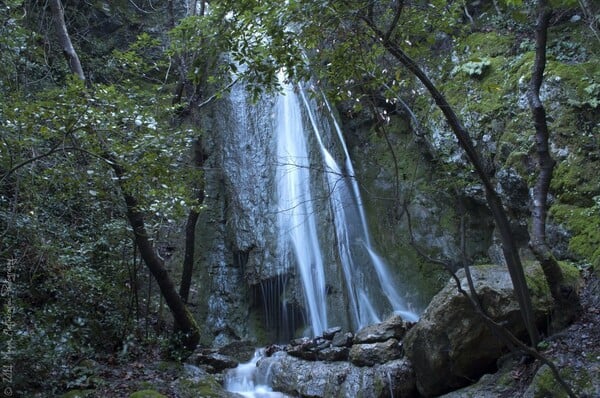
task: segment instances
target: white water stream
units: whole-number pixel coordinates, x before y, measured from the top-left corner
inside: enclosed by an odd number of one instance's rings
[[[347,147],[340,128],[327,101],[325,107],[330,117],[324,124],[313,103],[306,95],[302,86],[298,85],[296,94],[294,86],[283,84],[284,91],[277,99],[275,118],[277,162],[276,179],[278,223],[279,232],[278,243],[279,255],[285,267],[296,266],[302,282],[308,321],[313,336],[318,336],[329,327],[327,309],[326,278],[314,203],[318,200],[312,194],[311,168],[313,179],[315,170],[324,170],[329,204],[333,218],[335,237],[328,240],[336,247],[346,286],[347,308],[349,315],[351,328],[357,329],[381,321],[381,317],[392,311],[411,321],[418,321],[418,315],[411,311],[398,293],[394,280],[386,265],[372,246],[362,201]],[[236,368],[227,374],[225,386],[228,391],[236,392],[248,397],[286,397],[273,391],[268,386],[268,380],[256,380],[256,365],[262,354],[258,350],[253,360]],[[344,157],[343,166],[340,166],[324,143],[323,136],[334,131]],[[322,164],[312,164],[307,136],[312,129],[322,160]],[[304,109],[311,126],[305,126],[302,114]],[[333,124],[331,131],[322,131],[321,125]]]
[[[396,287],[385,263],[372,247],[362,200],[354,170],[342,132],[325,97],[323,98],[335,130],[345,158],[343,170],[337,163],[323,142],[322,135],[311,105],[306,96],[301,86],[300,91],[303,102],[307,111],[325,163],[327,177],[329,184],[331,206],[335,216],[334,220],[339,254],[344,272],[354,326],[358,328],[381,321],[382,311],[376,309],[383,307],[375,302],[378,296],[372,289],[381,289],[394,311],[410,321],[417,321],[419,316],[408,309],[403,299],[398,295]],[[377,277],[378,283],[369,279],[373,270]]]
[[[278,162],[276,176],[278,197],[279,249],[285,264],[289,266],[288,258],[290,246],[295,254],[296,263],[302,279],[310,323],[313,335],[320,335],[327,327],[327,316],[325,290],[325,278],[320,247],[318,237],[310,178],[310,166],[306,138],[303,130],[300,106],[291,86],[285,86],[283,94],[279,96],[276,110],[277,156]]]
[[[264,350],[260,349],[255,352],[254,356],[249,362],[238,365],[236,368],[231,370],[226,374],[224,386],[227,391],[234,392],[246,397],[255,398],[284,398],[289,396],[282,393],[273,391],[268,385],[268,377],[263,380],[259,380],[259,377],[256,371],[256,366],[258,361],[264,354]]]

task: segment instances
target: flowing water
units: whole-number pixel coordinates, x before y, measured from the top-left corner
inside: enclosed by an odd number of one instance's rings
[[[278,255],[283,266],[288,269],[296,267],[302,283],[306,318],[312,336],[317,336],[330,326],[327,308],[329,278],[335,277],[327,272],[324,262],[324,248],[335,246],[337,261],[341,268],[346,301],[344,309],[337,309],[347,313],[350,328],[356,330],[367,325],[379,322],[383,316],[396,312],[409,321],[418,321],[418,315],[411,311],[398,293],[398,287],[383,260],[372,246],[364,209],[353,167],[341,130],[335,119],[330,106],[324,98],[324,116],[318,109],[315,100],[308,97],[303,86],[283,85],[283,91],[277,98],[274,123],[277,161],[276,178],[277,226],[279,230],[277,241]],[[229,372],[226,379],[226,389],[252,397],[284,397],[268,390],[268,380],[256,380],[256,364],[262,354],[258,350],[254,360]],[[317,203],[322,200],[313,191],[318,184],[324,184],[335,237],[328,237],[328,242],[320,241],[323,214],[319,213]],[[335,142],[343,160],[338,162],[329,147]],[[315,181],[315,175],[320,175],[322,181]]]
[[[306,138],[303,130],[300,106],[291,86],[286,86],[283,94],[279,96],[276,109],[277,154],[278,164],[277,168],[278,220],[280,231],[279,247],[282,258],[287,260],[291,248],[295,256],[296,263],[302,280],[312,334],[316,336],[327,328],[326,296],[325,278],[315,216],[313,196],[311,192],[310,167]],[[290,261],[285,261],[286,266],[290,266]]]
[[[255,352],[254,356],[249,362],[238,365],[236,368],[231,370],[226,374],[224,386],[227,391],[234,392],[246,397],[257,398],[284,398],[288,396],[279,392],[275,392],[269,387],[268,376],[262,379],[256,372],[256,365],[258,361],[264,354],[264,350],[260,349]]]
[[[315,107],[308,99],[301,86],[300,93],[325,164],[325,170],[329,186],[330,202],[334,218],[338,251],[345,278],[353,324],[356,329],[381,321],[381,317],[389,307],[410,321],[416,321],[419,317],[408,309],[404,301],[399,295],[386,265],[372,247],[362,200],[349,153],[341,130],[326,99],[322,96],[329,116],[329,124],[333,125],[331,130],[335,131],[344,156],[343,168],[339,166],[323,142],[321,129],[314,111]],[[302,125],[295,128],[302,129]],[[376,281],[372,276],[376,274]]]

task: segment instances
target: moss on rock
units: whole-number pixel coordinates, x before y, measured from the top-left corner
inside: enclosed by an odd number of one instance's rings
[[[543,365],[536,374],[531,384],[525,394],[525,396],[536,398],[544,398],[548,397],[557,398],[566,398],[570,395],[559,385],[550,369],[547,365]],[[596,392],[592,380],[593,375],[585,368],[580,368],[562,367],[559,371],[560,375],[565,381],[574,391],[579,396],[595,396]]]
[[[224,389],[215,379],[213,376],[207,375],[199,378],[191,378],[189,379],[185,378],[178,381],[178,386],[179,396],[182,398],[194,398],[198,397],[211,398],[223,398],[228,396],[227,392]]]
[[[555,204],[551,209],[551,216],[557,221],[566,225],[573,234],[569,242],[569,249],[578,255],[583,257],[592,264],[594,271],[600,269],[600,203],[588,208],[583,208],[571,205]]]
[[[130,398],[167,398],[166,396],[154,390],[143,390],[132,393],[129,397]]]

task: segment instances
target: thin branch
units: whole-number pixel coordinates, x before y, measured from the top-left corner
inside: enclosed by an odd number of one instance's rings
[[[387,31],[384,36],[385,41],[389,40],[394,31],[398,24],[402,11],[404,4],[404,0],[400,0],[397,4],[397,7],[395,12],[394,17]]]
[[[61,146],[58,144],[52,148],[48,151],[42,154],[35,156],[24,161],[16,165],[9,170],[4,174],[0,180],[0,184],[12,174],[21,168],[29,164],[54,154],[60,152],[76,151],[84,153],[104,161],[109,164],[112,164],[110,160],[102,156],[82,148],[72,146],[68,147]]]
[[[236,78],[226,86],[218,91],[214,94],[201,103],[197,105],[197,108],[201,108],[209,104],[216,99],[221,94],[228,90],[234,85],[238,82],[239,78]]]

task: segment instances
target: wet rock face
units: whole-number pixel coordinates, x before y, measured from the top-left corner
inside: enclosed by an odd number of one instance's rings
[[[425,396],[435,396],[468,385],[488,371],[495,371],[496,361],[505,351],[503,342],[488,328],[474,311],[466,298],[458,292],[452,280],[432,301],[418,323],[408,331],[404,339],[404,345],[408,359],[412,362],[416,373],[418,391]],[[475,267],[471,269],[479,299],[487,313],[495,320],[506,327],[517,336],[525,336],[525,331],[508,272],[503,266],[485,266],[482,270]],[[537,297],[533,294],[535,316],[541,323],[551,311],[551,299],[544,297]],[[458,273],[463,289],[468,290],[466,279],[463,269]]]
[[[392,338],[384,342],[361,344],[354,344],[350,350],[349,356],[352,363],[358,366],[372,366],[379,363],[384,363],[396,359],[401,358],[403,354],[401,343],[397,340]]]
[[[372,367],[360,367],[348,362],[307,361],[281,352],[272,357],[262,359],[258,364],[258,372],[264,374],[270,372],[273,389],[295,396],[308,397],[386,397],[391,395],[399,397],[411,397],[416,396],[414,373],[407,359],[400,359]]]

